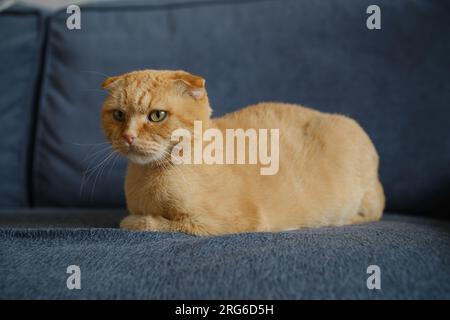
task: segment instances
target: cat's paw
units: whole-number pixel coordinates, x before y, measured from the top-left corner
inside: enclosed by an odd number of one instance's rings
[[[147,216],[130,215],[126,217],[120,222],[120,228],[123,229],[133,231],[147,231],[156,230],[154,223],[152,223],[152,218]]]

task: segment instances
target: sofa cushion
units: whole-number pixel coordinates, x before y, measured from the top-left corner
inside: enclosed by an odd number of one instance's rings
[[[100,163],[108,154],[109,150],[101,151],[103,139],[99,123],[99,111],[105,95],[98,87],[105,77],[137,69],[152,68],[185,69],[205,77],[215,115],[220,115],[258,101],[279,101],[300,103],[325,111],[342,113],[357,118],[373,139],[381,156],[381,176],[387,196],[389,210],[421,214],[448,215],[450,211],[449,193],[450,189],[450,112],[448,106],[450,99],[450,42],[446,40],[450,30],[447,11],[447,1],[378,0],[382,13],[382,30],[366,29],[366,10],[372,1],[326,1],[288,0],[284,1],[264,1],[179,3],[113,4],[82,6],[82,30],[67,30],[65,22],[67,15],[64,11],[57,12],[50,19],[42,104],[40,109],[34,175],[35,204],[41,206],[124,206],[123,188],[124,162],[121,158],[108,174],[112,161],[105,162],[106,169],[100,174],[103,165],[98,166],[81,188],[83,171]]]
[[[0,210],[0,226],[14,228],[70,228],[117,228],[121,219],[125,217],[127,213],[125,209],[102,209],[56,208],[5,208]]]
[[[345,299],[450,299],[450,222],[387,214],[381,222],[336,228],[319,228],[277,233],[252,233],[211,237],[196,237],[180,233],[134,232],[108,228],[91,228],[102,224],[99,220],[94,224],[87,219],[82,223],[83,212],[71,212],[70,217],[78,216],[78,222],[63,226],[57,212],[52,222],[50,211],[42,222],[47,221],[47,228],[40,223],[33,228],[30,224],[18,228],[10,218],[5,221],[4,215],[0,215],[0,255],[2,259],[0,266],[0,299],[111,299]],[[79,265],[81,273],[81,290],[68,290],[66,286],[67,275],[66,270],[69,265]],[[381,290],[369,290],[366,285],[368,276],[367,269],[371,264],[380,267]],[[117,211],[109,213],[85,210],[84,216],[104,217],[104,221],[118,221]],[[68,212],[63,210],[58,214],[68,216]],[[44,213],[32,212],[34,217]]]
[[[43,16],[41,12],[35,9],[24,7],[14,6],[0,13],[0,86],[1,90],[0,105],[0,207],[12,207],[25,206],[29,204],[28,179],[29,175],[31,139],[33,134],[36,93],[38,85],[38,76],[41,57],[43,34]]]

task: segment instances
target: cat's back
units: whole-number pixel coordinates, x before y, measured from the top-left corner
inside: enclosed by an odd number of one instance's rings
[[[372,147],[370,140],[364,130],[355,120],[343,115],[323,112],[296,104],[269,102],[264,102],[255,104],[225,115],[219,118],[213,119],[215,126],[222,130],[240,128],[245,130],[250,128],[259,129],[279,129],[284,132],[279,137],[292,138],[299,137],[298,134],[312,138],[322,140],[328,140],[331,144],[340,143],[347,143],[353,145],[361,143],[368,144]]]
[[[252,105],[228,114],[227,114],[222,117],[213,119],[215,125],[221,129],[238,128],[245,129],[252,128],[258,129],[259,128],[277,128],[289,126],[299,127],[306,123],[316,116],[320,116],[322,113],[312,109],[304,107],[300,105],[284,103],[264,102]]]

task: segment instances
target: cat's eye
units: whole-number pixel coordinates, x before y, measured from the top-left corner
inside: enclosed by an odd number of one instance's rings
[[[167,112],[162,110],[154,110],[148,115],[148,119],[153,122],[159,122],[163,120],[167,117]]]
[[[113,113],[113,118],[117,121],[121,122],[124,121],[125,117],[125,113],[123,111],[119,110],[114,110]]]

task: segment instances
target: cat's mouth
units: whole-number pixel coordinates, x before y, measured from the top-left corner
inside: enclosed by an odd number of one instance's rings
[[[132,146],[128,147],[128,149],[124,154],[127,159],[132,162],[137,164],[144,165],[160,161],[164,159],[167,153],[164,149],[158,150],[153,150],[148,152],[146,151],[141,150],[137,148],[132,145]]]

